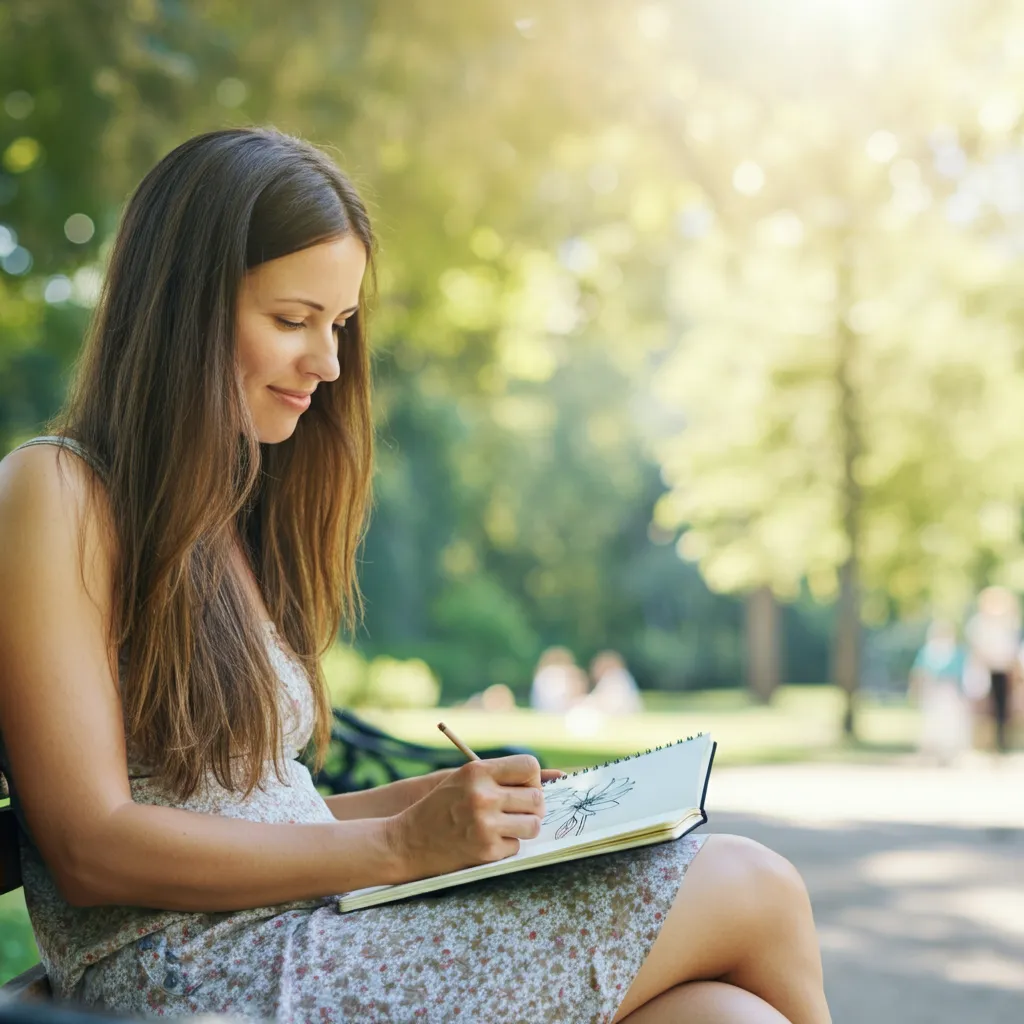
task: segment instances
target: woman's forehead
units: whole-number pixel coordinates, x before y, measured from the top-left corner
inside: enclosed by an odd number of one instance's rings
[[[258,265],[247,276],[246,284],[251,295],[259,301],[277,301],[304,299],[335,312],[357,306],[360,288],[367,261],[365,249],[361,241],[352,234],[342,238],[319,244]]]

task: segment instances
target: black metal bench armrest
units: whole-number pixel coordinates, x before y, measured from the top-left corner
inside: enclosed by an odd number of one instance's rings
[[[456,749],[436,748],[399,739],[363,720],[348,710],[334,708],[333,715],[331,750],[321,771],[314,776],[315,785],[329,789],[332,794],[368,789],[381,784],[443,768],[456,767],[465,763],[465,757]],[[481,758],[486,758],[533,752],[527,748],[515,746],[481,748],[476,751]]]

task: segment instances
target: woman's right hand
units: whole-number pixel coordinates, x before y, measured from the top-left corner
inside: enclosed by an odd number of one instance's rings
[[[511,856],[519,850],[520,840],[534,838],[539,834],[544,808],[539,761],[531,755],[523,754],[468,762],[453,771],[418,801],[388,820],[389,841],[402,866],[402,873],[409,880],[428,877]]]

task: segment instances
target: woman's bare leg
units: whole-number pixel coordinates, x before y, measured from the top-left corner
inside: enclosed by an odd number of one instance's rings
[[[688,1024],[789,1024],[782,1015],[758,997],[743,989],[720,982],[690,982],[670,989],[646,1003],[627,1017],[629,1024],[677,1024],[684,1021]]]
[[[662,930],[618,1010],[613,1022],[618,1022],[654,998],[688,982],[717,980],[736,986],[759,997],[792,1024],[831,1024],[823,989],[821,961],[808,895],[798,872],[788,861],[754,841],[735,836],[711,835],[689,867]]]

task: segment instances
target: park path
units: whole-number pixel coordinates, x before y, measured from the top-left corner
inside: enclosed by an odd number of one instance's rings
[[[976,756],[966,767],[943,769],[913,763],[788,765],[714,769],[707,799],[710,832],[735,832],[764,842],[797,864],[809,887],[821,940],[827,990],[835,1024],[1024,1024],[1024,756],[1018,754],[1000,763]]]

